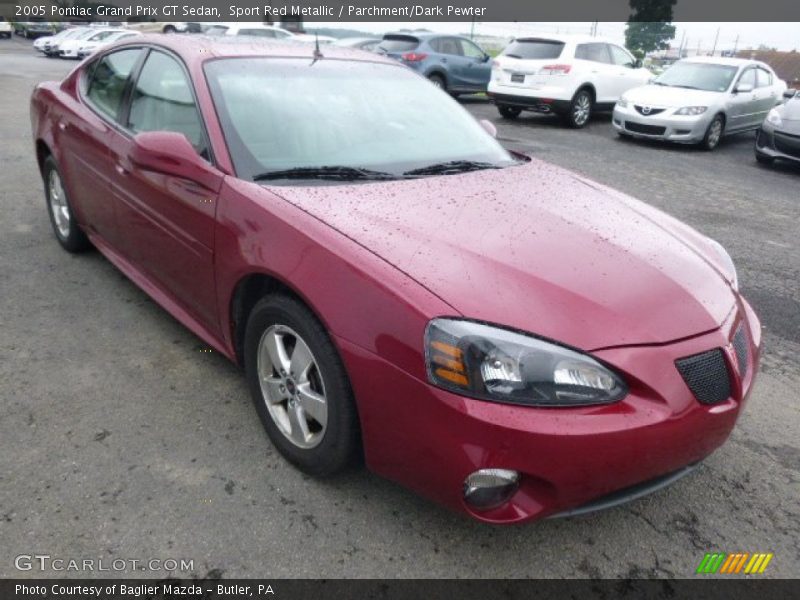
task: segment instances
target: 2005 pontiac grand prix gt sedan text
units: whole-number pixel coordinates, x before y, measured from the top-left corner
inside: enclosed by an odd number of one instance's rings
[[[325,47],[323,57],[311,46],[146,36],[106,48],[59,82],[41,83],[33,93],[31,111],[35,146],[55,235],[68,252],[93,246],[205,342],[243,366],[259,417],[276,448],[300,469],[319,476],[335,473],[362,457],[372,470],[481,520],[505,523],[594,509],[647,493],[679,477],[726,441],[742,409],[757,371],[761,340],[759,319],[739,293],[734,264],[720,245],[652,207],[550,164],[504,150],[483,125],[426,80],[392,60],[354,50]]]

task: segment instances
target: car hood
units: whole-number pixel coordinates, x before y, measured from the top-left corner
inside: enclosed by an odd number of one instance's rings
[[[736,301],[719,261],[706,238],[676,220],[640,202],[547,163],[533,160],[517,167],[419,179],[357,185],[301,187],[270,187],[271,191],[353,239],[425,286],[465,317],[521,329],[587,350],[630,344],[664,343],[719,328]]]
[[[780,113],[783,120],[792,121],[800,121],[800,97],[796,97],[789,100],[779,108]]]
[[[718,103],[723,98],[723,93],[664,86],[651,84],[632,89],[624,94],[624,98],[630,102],[639,105],[668,108],[678,108],[688,106],[709,106]]]

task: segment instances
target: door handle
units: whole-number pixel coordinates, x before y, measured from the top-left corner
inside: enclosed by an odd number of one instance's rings
[[[66,130],[67,126],[65,122],[61,121],[58,124],[59,129],[62,131]]]
[[[115,164],[115,169],[118,174],[122,176],[127,176],[130,172],[123,164],[119,163]]]

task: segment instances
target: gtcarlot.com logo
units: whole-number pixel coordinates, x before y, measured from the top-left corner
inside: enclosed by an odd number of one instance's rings
[[[773,553],[755,553],[739,552],[737,553],[706,553],[696,570],[696,574],[738,574],[751,575],[764,573],[768,565],[773,557]]]
[[[107,572],[120,571],[194,571],[193,559],[171,558],[151,558],[147,559],[125,558],[108,559],[104,558],[89,558],[55,557],[45,554],[21,554],[15,557],[14,564],[15,568],[20,571],[70,571],[74,572],[89,571]]]

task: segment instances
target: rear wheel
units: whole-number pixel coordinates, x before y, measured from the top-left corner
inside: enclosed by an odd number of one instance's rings
[[[168,34],[176,33],[178,31],[177,30],[174,26],[170,25],[166,25],[163,29],[163,33]]]
[[[433,75],[428,76],[429,81],[439,88],[446,91],[446,83],[444,79],[441,75],[435,74],[431,74]]]
[[[51,155],[45,161],[43,167],[43,176],[45,187],[45,194],[52,226],[57,239],[62,247],[69,252],[74,253],[85,250],[91,246],[90,242],[77,223],[62,179],[56,163]]]
[[[724,132],[725,121],[723,115],[716,115],[710,124],[703,139],[700,144],[704,150],[711,151],[715,149],[719,144]]]
[[[348,378],[337,352],[325,330],[308,308],[294,298],[282,295],[268,295],[258,302],[248,318],[244,344],[245,371],[253,400],[266,432],[275,446],[285,458],[302,470],[313,475],[326,476],[342,470],[351,464],[357,455],[360,437],[356,407]]]
[[[508,106],[498,106],[498,112],[503,118],[512,120],[518,118],[521,113],[522,112],[520,108]]]
[[[582,128],[587,125],[592,115],[593,107],[593,97],[591,92],[587,89],[580,89],[572,99],[568,110],[564,116],[567,125],[573,128]]]

